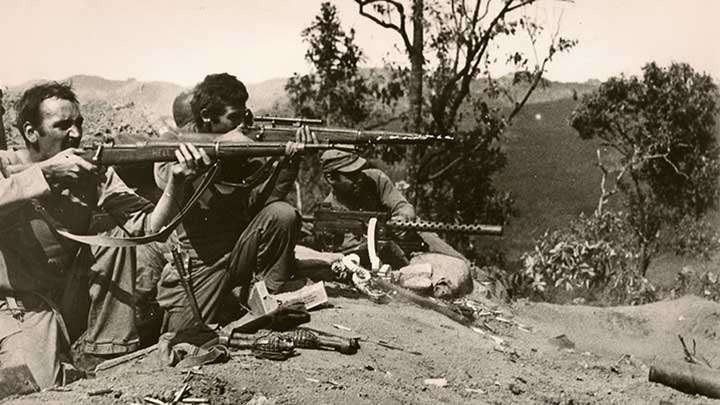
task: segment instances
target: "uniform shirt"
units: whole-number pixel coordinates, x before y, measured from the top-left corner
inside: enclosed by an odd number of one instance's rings
[[[415,212],[414,208],[405,198],[395,186],[386,174],[377,169],[366,169],[362,171],[360,190],[358,195],[352,196],[352,199],[344,198],[331,192],[323,202],[330,204],[332,208],[340,210],[367,211],[374,211],[387,212],[391,218],[400,218],[410,221],[415,219]]]
[[[344,198],[331,192],[324,200],[324,204],[330,204],[331,208],[341,211],[373,211],[387,213],[390,217],[410,221],[415,219],[415,211],[413,207],[394,185],[387,175],[378,169],[364,169],[360,178],[359,193],[351,199]],[[333,234],[331,244],[342,243],[337,247],[341,250],[349,249],[363,242],[363,238],[357,238],[354,234],[349,233],[344,235],[338,234]]]
[[[374,211],[387,212],[390,218],[396,218],[408,221],[414,221],[416,217],[414,208],[397,189],[387,175],[376,169],[367,169],[362,171],[365,176],[362,181],[360,195],[349,201],[340,198],[332,193],[326,197],[325,203],[330,203],[331,207],[338,210]],[[443,240],[435,232],[418,232],[418,235],[427,246],[429,252],[439,253],[459,258],[467,262],[467,259]],[[353,234],[347,234],[339,238],[341,250],[354,247],[363,242],[362,238],[358,239]]]
[[[59,227],[78,234],[95,233],[103,229],[91,229],[93,214],[101,211],[112,218],[113,226],[121,226],[129,236],[142,235],[148,228],[152,205],[129,189],[111,167],[99,177],[89,177],[68,189],[52,191],[38,165],[32,165],[18,173],[9,174],[8,167],[22,164],[16,151],[0,151],[0,292],[32,292],[52,294],[62,290],[65,277],[78,253],[79,245],[61,237],[54,230]]]
[[[299,169],[299,159],[292,159],[288,161],[281,161],[277,163],[283,165],[275,179],[266,179],[260,184],[252,188],[241,188],[233,187],[227,188],[211,186],[190,210],[176,229],[176,235],[180,248],[188,252],[191,257],[199,259],[206,265],[212,265],[233,249],[238,239],[253,218],[265,205],[285,198],[292,188]],[[167,163],[155,164],[155,182],[162,189],[167,183],[170,167]],[[248,167],[257,168],[253,164],[236,166],[238,170],[228,169],[239,162],[228,161],[222,163],[222,170],[226,172],[237,171],[253,171]],[[197,132],[197,128],[192,123],[183,128],[183,132]],[[196,191],[194,187],[186,187],[186,199]],[[193,184],[196,186],[200,179]]]

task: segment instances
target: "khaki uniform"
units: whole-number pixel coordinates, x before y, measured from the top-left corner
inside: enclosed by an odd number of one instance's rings
[[[194,294],[206,323],[224,323],[236,319],[241,313],[236,296],[245,301],[252,281],[264,280],[270,292],[279,290],[294,275],[294,247],[300,235],[300,218],[296,210],[284,200],[297,176],[299,161],[293,159],[280,171],[275,179],[267,179],[256,187],[224,189],[211,187],[188,213],[176,230],[177,245],[186,261]],[[162,331],[178,331],[193,325],[193,316],[188,299],[173,263],[168,263],[163,270],[158,287],[158,303],[167,311]],[[162,189],[168,180],[168,164],[156,164],[155,177],[158,186]],[[188,196],[194,192],[191,186],[187,188]],[[192,132],[195,128],[192,124],[185,129]]]
[[[52,192],[39,167],[33,166],[10,176],[4,165],[21,164],[19,157],[15,151],[1,151],[0,156],[0,264],[0,368],[27,364],[40,388],[63,382],[63,362],[69,362],[69,341],[84,327],[85,313],[78,313],[76,305],[84,303],[82,297],[87,297],[87,285],[78,285],[79,280],[93,279],[108,273],[105,264],[116,259],[99,249],[92,250],[63,238],[54,231],[59,226],[73,233],[88,234],[98,230],[91,229],[93,214],[101,210],[112,219],[113,224],[120,227],[125,235],[141,235],[148,227],[149,212],[153,206],[132,192],[112,170],[108,169],[101,178],[87,178],[69,189]],[[63,316],[67,317],[70,328],[66,328]],[[131,337],[120,337],[125,341]]]

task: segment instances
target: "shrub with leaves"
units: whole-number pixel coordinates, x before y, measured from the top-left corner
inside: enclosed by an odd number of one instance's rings
[[[713,301],[720,302],[720,278],[716,272],[704,271],[700,272],[696,271],[690,267],[685,267],[677,274],[676,281],[676,285],[670,293],[675,297],[690,294],[694,294]]]
[[[720,248],[720,236],[713,225],[707,221],[703,220],[697,220],[691,216],[685,216],[679,223],[675,232],[671,232],[668,244],[672,251],[681,256],[701,258],[705,260],[709,260],[712,254]]]
[[[687,63],[675,63],[663,68],[652,61],[643,67],[641,77],[624,75],[610,78],[592,93],[584,96],[580,105],[572,114],[570,123],[582,139],[598,139],[603,147],[613,150],[618,156],[614,171],[618,171],[617,185],[633,231],[637,236],[638,270],[644,275],[651,260],[659,252],[658,245],[661,227],[673,226],[677,228],[681,219],[688,215],[698,220],[710,210],[716,207],[720,190],[717,179],[720,174],[720,158],[715,128],[720,93],[711,76],[697,72]]]
[[[589,302],[606,304],[629,303],[643,303],[654,299],[655,289],[646,279],[636,272],[635,262],[637,257],[633,250],[632,232],[628,230],[625,214],[621,212],[606,212],[600,215],[586,216],[582,214],[565,229],[545,233],[537,242],[533,250],[524,254],[522,271],[517,274],[513,284],[517,292],[532,298],[553,302],[568,302],[580,297]]]

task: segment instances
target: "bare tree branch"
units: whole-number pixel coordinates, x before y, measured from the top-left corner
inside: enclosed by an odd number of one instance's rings
[[[400,2],[392,0],[353,0],[359,5],[359,14],[369,19],[384,28],[396,31],[401,37],[405,46],[408,56],[414,51],[406,29],[406,16],[403,5]],[[400,23],[399,25],[389,22],[384,21],[378,17],[367,12],[364,7],[375,3],[385,3],[393,5],[396,9],[400,17]]]
[[[542,80],[546,65],[552,58],[554,54],[554,44],[559,34],[559,20],[558,26],[551,40],[550,50],[540,66],[536,70],[533,80],[530,86],[521,100],[515,103],[513,110],[508,115],[506,119],[506,123],[510,123],[515,116],[519,113],[527,102],[534,91]],[[481,46],[473,56],[478,57],[471,70],[475,72],[490,41],[490,35],[494,26],[508,13],[513,10],[532,3],[537,0],[526,0],[512,7],[513,1],[511,0],[506,3],[504,8],[496,16],[486,30],[480,42]],[[447,165],[433,174],[427,176],[427,181],[432,181],[442,177],[468,156],[478,151],[484,145],[481,143],[474,147],[469,151],[454,159]],[[449,109],[448,116],[454,118],[465,97],[469,92],[469,86],[471,81],[466,74],[463,78],[460,89]],[[508,92],[504,93],[512,99]]]
[[[482,20],[488,15],[491,2],[492,2],[492,0],[488,0],[486,3],[486,5],[485,9],[483,13],[479,18],[480,22]]]

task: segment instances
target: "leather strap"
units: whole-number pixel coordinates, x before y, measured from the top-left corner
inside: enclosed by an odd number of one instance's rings
[[[178,368],[182,368],[195,367],[225,361],[230,358],[230,356],[228,348],[222,345],[216,345],[206,350],[208,351],[204,353],[205,349],[198,349],[199,354],[189,355],[183,358],[174,366]]]
[[[198,186],[195,191],[186,204],[174,218],[158,232],[143,236],[122,238],[104,236],[102,235],[77,235],[61,229],[56,229],[57,233],[66,238],[74,241],[89,245],[112,247],[131,247],[141,245],[160,240],[165,240],[182,220],[197,201],[212,183],[215,176],[219,170],[219,166],[216,162],[208,171],[204,176],[202,181]],[[52,219],[51,223],[58,223]],[[50,216],[46,212],[45,216]]]
[[[261,167],[257,169],[254,173],[248,176],[241,182],[233,182],[225,180],[220,180],[216,182],[218,184],[235,188],[248,190],[254,188],[265,180],[268,174],[273,167],[277,159],[269,159],[263,163]]]

